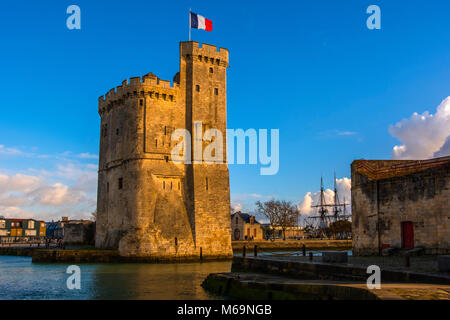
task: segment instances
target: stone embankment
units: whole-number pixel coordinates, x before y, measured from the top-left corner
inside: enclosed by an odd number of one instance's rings
[[[0,248],[0,255],[25,256],[32,257],[32,262],[45,263],[130,263],[169,263],[197,261],[230,260],[230,257],[211,257],[191,256],[173,257],[169,258],[165,257],[129,257],[121,256],[117,250],[95,249],[46,249],[30,248],[6,247],[4,248]]]
[[[329,280],[303,280],[272,275],[248,273],[218,273],[209,275],[202,284],[205,289],[219,296],[237,299],[252,300],[449,300],[450,285],[422,284],[414,284],[396,283],[382,284],[381,289],[369,289],[365,283],[331,281]]]
[[[341,281],[355,281],[366,282],[368,276],[367,268],[370,264],[364,266],[347,263],[326,263],[319,261],[307,261],[306,257],[302,260],[298,260],[294,257],[234,257],[232,267],[232,271],[258,272],[263,273],[280,275],[302,279]],[[427,272],[420,272],[403,269],[385,268],[381,268],[381,278],[383,282],[416,283],[427,283],[450,284],[450,274]]]
[[[378,300],[401,300],[405,299],[420,300],[450,300],[450,274],[436,271],[434,264],[437,257],[419,257],[410,265],[401,267],[397,258],[373,257],[349,257],[345,259],[340,258],[347,252],[340,251],[319,257],[311,255],[307,257],[293,256],[286,256],[238,257],[234,257],[231,273],[210,274],[202,285],[205,289],[215,294],[225,297],[239,299],[274,299],[278,300],[293,299],[307,300],[311,299]],[[381,272],[381,288],[367,288],[367,278],[373,274],[367,274],[367,266],[379,263]]]
[[[304,244],[307,251],[308,250],[351,250],[352,246],[352,240],[285,240],[287,241],[280,240],[276,240],[274,241],[232,241],[233,252],[241,252],[245,245],[247,250],[252,250],[256,244],[258,251],[281,251],[292,250],[301,251]]]

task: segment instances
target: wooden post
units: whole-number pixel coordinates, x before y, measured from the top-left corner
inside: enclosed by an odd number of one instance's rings
[[[306,256],[306,247],[304,243],[302,246],[302,250],[303,256]]]
[[[244,245],[243,248],[242,255],[245,259],[246,253],[246,246]]]
[[[254,257],[257,257],[257,245],[254,245]]]

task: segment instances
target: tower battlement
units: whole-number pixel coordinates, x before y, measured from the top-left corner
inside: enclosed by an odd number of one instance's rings
[[[184,42],[181,42],[180,45],[181,52],[180,53],[182,58],[192,58],[197,61],[228,67],[229,57],[229,52],[227,49],[207,44],[201,44],[197,42],[193,41],[188,41]]]
[[[170,81],[161,79],[151,73],[137,77],[132,77],[123,81],[121,85],[111,89],[104,95],[100,96],[98,99],[98,112],[101,114],[112,107],[117,103],[121,103],[128,98],[135,98],[144,97],[145,95],[149,95],[157,97],[161,96],[167,98],[167,101],[175,101],[175,99],[179,86],[176,82],[172,83]],[[157,95],[153,94],[157,93]]]

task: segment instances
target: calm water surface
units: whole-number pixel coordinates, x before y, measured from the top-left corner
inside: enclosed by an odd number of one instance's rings
[[[67,290],[66,282],[69,275],[66,271],[68,264],[43,264],[31,263],[31,258],[27,257],[0,256],[0,300],[11,299],[218,299],[203,289],[200,285],[209,273],[222,272],[231,272],[231,261],[226,261],[199,263],[160,264],[79,264],[81,271],[81,290]]]

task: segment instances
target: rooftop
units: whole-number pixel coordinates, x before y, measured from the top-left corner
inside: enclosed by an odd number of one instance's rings
[[[423,171],[427,169],[434,168],[450,164],[450,156],[444,157],[425,160],[356,160],[352,163],[356,168],[356,172],[357,172],[366,176],[372,180],[379,180],[403,176]]]
[[[243,213],[239,211],[234,213],[231,216],[232,220],[234,218],[236,214],[239,214],[243,220],[247,223],[250,223],[250,218],[255,216],[253,216],[247,213]],[[258,223],[259,225],[259,223],[255,218],[254,223]]]

